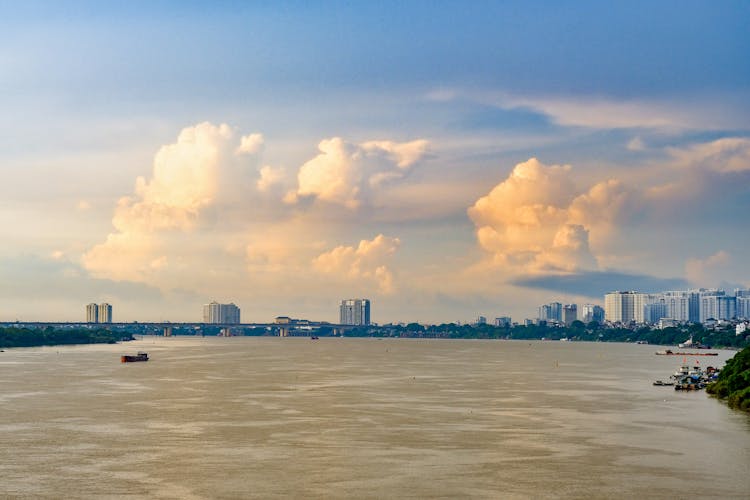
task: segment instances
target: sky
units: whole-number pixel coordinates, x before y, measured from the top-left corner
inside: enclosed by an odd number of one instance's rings
[[[110,302],[115,321],[201,321],[202,305],[213,300],[238,304],[244,322],[267,322],[280,315],[336,323],[342,298],[369,297],[373,322],[470,322],[478,316],[532,318],[543,302],[600,303],[610,290],[662,291],[695,287],[750,287],[750,222],[750,3],[743,1],[415,2],[0,2],[0,219],[5,232],[0,252],[0,321],[84,321],[87,302]]]

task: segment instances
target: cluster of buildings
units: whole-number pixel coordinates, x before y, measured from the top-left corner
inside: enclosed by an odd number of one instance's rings
[[[701,288],[682,291],[665,291],[657,293],[643,293],[635,291],[615,291],[604,295],[604,307],[594,304],[584,304],[580,307],[576,304],[563,304],[559,302],[553,302],[539,306],[537,320],[526,320],[526,324],[543,322],[569,326],[575,319],[587,323],[592,322],[627,325],[631,323],[657,325],[662,328],[687,323],[700,323],[706,325],[723,321],[750,321],[750,290],[736,289],[731,294],[721,289],[709,289]]]
[[[505,316],[497,317],[493,320],[493,325],[497,327],[508,327],[512,326],[512,321],[511,317]],[[477,325],[483,325],[488,323],[487,317],[479,315],[474,324]]]
[[[605,295],[605,320],[612,323],[666,324],[691,323],[709,324],[713,321],[746,320],[750,319],[750,290],[735,289],[732,295],[721,289],[707,289],[702,288],[686,291],[668,291],[657,293],[641,293],[634,291],[615,291]]]
[[[86,323],[112,323],[112,306],[107,303],[95,304],[97,303],[91,303],[86,306]]]
[[[340,325],[364,326],[371,326],[371,304],[369,299],[346,299],[341,301],[339,308]],[[202,322],[206,324],[231,325],[237,325],[241,324],[239,307],[233,303],[224,304],[213,301],[203,306]],[[86,323],[112,323],[112,306],[106,303],[100,304],[91,303],[86,306]],[[276,318],[276,323],[289,323],[293,321],[297,324],[303,320],[293,320],[284,316]]]
[[[587,323],[594,321],[601,323],[605,320],[605,311],[601,306],[588,303],[581,306],[580,311],[577,304],[563,304],[559,302],[551,302],[551,303],[540,306],[538,310],[537,321],[543,321],[548,323],[570,325],[577,320]]]
[[[203,323],[210,324],[240,324],[240,308],[233,303],[225,304],[221,304],[213,301],[203,306]]]

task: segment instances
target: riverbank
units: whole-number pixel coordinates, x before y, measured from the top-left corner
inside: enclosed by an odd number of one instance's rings
[[[726,399],[728,406],[745,411],[750,412],[750,347],[743,349],[743,350],[727,361],[716,382],[708,386],[707,392],[721,399]]]
[[[115,334],[103,328],[98,328],[94,330],[81,328],[59,329],[50,327],[42,329],[14,328],[0,328],[0,349],[19,347],[28,347],[81,344],[112,344],[122,340],[131,340],[132,337],[123,338],[121,334]]]

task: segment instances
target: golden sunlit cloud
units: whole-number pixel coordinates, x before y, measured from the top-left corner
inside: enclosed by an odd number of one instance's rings
[[[380,234],[372,240],[361,240],[357,247],[351,246],[339,246],[316,257],[313,261],[313,266],[318,272],[337,276],[344,276],[350,280],[367,280],[376,282],[380,292],[384,294],[394,293],[395,289],[393,273],[384,263],[394,254],[400,245],[400,239],[392,238]]]
[[[243,268],[256,284],[293,283],[311,290],[321,278],[347,285],[366,284],[380,293],[392,293],[395,289],[394,274],[387,263],[400,245],[399,239],[380,235],[353,246],[329,244],[323,240],[337,237],[335,230],[330,230],[325,205],[314,203],[302,210],[294,206],[301,198],[307,197],[351,208],[359,207],[377,187],[371,181],[384,173],[400,179],[427,152],[427,142],[422,140],[403,143],[388,141],[370,141],[358,146],[337,138],[320,141],[318,155],[302,165],[297,174],[299,185],[292,200],[282,199],[294,180],[283,167],[260,166],[258,154],[263,147],[263,136],[257,133],[240,137],[231,126],[202,123],[182,130],[175,143],[163,146],[155,156],[152,175],[136,179],[134,194],[119,199],[112,219],[114,231],[83,255],[82,264],[93,276],[117,280],[139,281],[162,288],[220,286],[232,281],[236,287],[242,286],[242,277],[232,269]]]
[[[403,178],[409,168],[426,156],[428,145],[427,140],[419,140],[403,143],[388,141],[371,141],[358,145],[349,143],[338,137],[320,141],[318,146],[319,154],[301,166],[298,175],[298,187],[296,192],[290,192],[285,199],[288,203],[296,203],[301,198],[311,198],[325,202],[341,205],[350,209],[356,209],[370,200],[372,190],[388,182]]]
[[[118,202],[112,220],[115,231],[108,236],[105,242],[95,246],[83,256],[83,266],[95,276],[119,280],[151,281],[155,275],[169,268],[172,260],[167,255],[186,252],[175,248],[170,235],[174,232],[190,232],[194,230],[203,211],[215,203],[220,193],[223,199],[237,190],[249,191],[248,186],[238,186],[244,178],[239,172],[240,166],[235,161],[235,150],[246,154],[261,141],[259,133],[244,137],[239,149],[235,146],[235,132],[226,124],[216,126],[206,122],[182,130],[175,143],[163,146],[155,155],[152,176],[148,179],[142,177],[136,178],[134,195],[121,198]]]
[[[597,268],[597,261],[590,245],[592,230],[604,235],[628,206],[630,195],[618,180],[610,180],[596,184],[586,192],[579,194],[571,178],[571,167],[556,165],[546,166],[534,157],[516,166],[507,179],[496,186],[468,209],[468,215],[475,225],[478,244],[490,255],[492,264],[500,267],[513,274],[534,272],[571,272]]]

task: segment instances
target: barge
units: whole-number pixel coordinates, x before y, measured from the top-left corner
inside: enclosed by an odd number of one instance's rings
[[[664,350],[655,352],[656,355],[667,355],[688,356],[718,356],[718,353],[712,352],[701,353],[681,352],[675,352],[668,349]]]
[[[148,354],[145,352],[138,352],[137,355],[121,355],[121,363],[133,362],[148,361]]]

